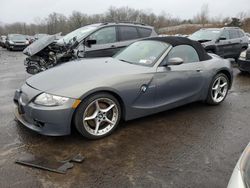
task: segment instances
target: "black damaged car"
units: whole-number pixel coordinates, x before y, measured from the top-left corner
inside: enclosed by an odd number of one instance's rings
[[[198,41],[202,44],[206,51],[210,53],[214,53],[224,58],[233,58],[237,61],[239,57],[241,52],[247,49],[248,43],[248,38],[245,34],[243,30],[237,27],[225,27],[223,28],[205,28],[198,31],[189,36],[190,39]]]
[[[247,50],[243,51],[240,55],[240,56],[238,60],[238,66],[240,71],[244,73],[247,72],[249,72],[250,74],[250,45],[249,45]]]

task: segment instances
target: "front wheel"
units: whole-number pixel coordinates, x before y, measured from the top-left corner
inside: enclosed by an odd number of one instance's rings
[[[225,74],[221,73],[219,74],[217,74],[212,81],[212,82],[209,89],[208,95],[206,101],[209,104],[213,105],[217,105],[224,101],[225,97],[226,98],[229,88],[229,80],[227,76]]]
[[[78,131],[84,136],[90,139],[98,139],[106,136],[112,133],[118,125],[121,117],[121,109],[120,105],[118,101],[114,96],[107,93],[99,93],[88,97],[81,103],[76,112],[75,119],[75,125]]]

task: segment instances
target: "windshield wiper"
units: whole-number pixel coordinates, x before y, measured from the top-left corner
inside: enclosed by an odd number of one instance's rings
[[[131,64],[135,64],[133,63],[123,59],[117,59],[123,62],[130,63]]]

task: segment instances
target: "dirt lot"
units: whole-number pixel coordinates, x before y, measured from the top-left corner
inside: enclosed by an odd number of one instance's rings
[[[0,47],[0,187],[109,187],[181,187],[224,188],[227,184],[234,167],[241,153],[250,140],[250,125],[249,121],[250,103],[250,76],[241,74],[235,68],[235,82],[226,100],[222,105],[214,107],[208,106],[201,103],[196,103],[148,117],[124,123],[112,136],[96,141],[88,141],[75,132],[66,137],[50,137],[42,136],[28,130],[14,120],[12,99],[15,89],[19,88],[28,76],[25,72],[23,64],[24,55],[20,52],[8,52]],[[73,153],[80,153],[86,157],[86,161],[70,170],[66,175],[62,175],[21,166],[14,163],[16,159],[20,157],[25,153],[29,153],[53,159],[61,160]]]

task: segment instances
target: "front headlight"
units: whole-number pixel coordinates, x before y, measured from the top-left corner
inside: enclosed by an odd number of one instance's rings
[[[65,104],[69,99],[70,98],[58,96],[45,93],[43,93],[36,97],[36,98],[34,102],[36,104],[42,105],[45,106],[59,106]]]
[[[242,59],[246,59],[246,50],[242,52],[241,51],[240,58]]]
[[[26,41],[25,44],[28,45],[29,43],[29,41]]]
[[[10,40],[9,43],[13,45],[14,43],[14,42]]]

